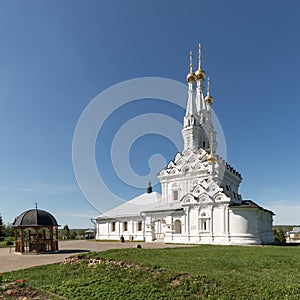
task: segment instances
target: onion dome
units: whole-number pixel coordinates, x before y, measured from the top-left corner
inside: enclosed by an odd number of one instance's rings
[[[187,76],[186,79],[188,83],[190,82],[194,82],[198,79],[197,78],[195,74],[192,69],[193,65],[192,67],[192,51],[190,51],[190,72]]]
[[[210,94],[210,79],[208,76],[208,81],[207,92],[207,96],[205,97],[205,101],[209,104],[211,105],[213,102],[213,98]]]
[[[202,62],[201,50],[201,46],[202,45],[198,44],[198,69],[195,73],[196,76],[198,80],[200,79],[204,80],[205,79],[205,75],[206,75],[204,70],[203,70],[201,66]]]
[[[207,160],[209,163],[215,162],[215,157],[212,153],[208,155]]]
[[[202,69],[198,69],[195,73],[197,79],[201,79],[204,80],[205,79],[205,75],[206,75],[204,70]]]
[[[205,100],[207,103],[211,105],[213,103],[213,99],[211,95],[207,95],[205,98]]]
[[[35,208],[37,209],[32,209],[24,212],[18,216],[15,220],[13,224],[15,227],[20,226],[26,226],[24,227],[33,226],[31,227],[40,226],[58,226],[58,224],[56,220],[51,214],[46,211],[42,210]]]
[[[192,72],[188,74],[186,79],[188,83],[189,82],[195,82],[197,79],[196,75],[194,75],[196,74]]]

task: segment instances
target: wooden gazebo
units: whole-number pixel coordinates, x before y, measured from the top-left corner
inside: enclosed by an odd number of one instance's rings
[[[54,252],[58,251],[58,224],[55,218],[49,213],[36,208],[24,212],[16,218],[13,224],[15,232],[15,251],[21,253],[35,253]]]

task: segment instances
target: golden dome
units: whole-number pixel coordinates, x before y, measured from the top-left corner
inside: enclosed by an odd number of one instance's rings
[[[190,72],[187,76],[186,78],[187,82],[194,82],[198,79],[197,78],[194,72]]]
[[[213,102],[213,97],[211,95],[207,95],[205,98],[205,101],[209,104],[211,105]]]
[[[213,154],[209,154],[207,160],[209,163],[215,162],[215,158]]]
[[[197,79],[201,79],[204,80],[205,79],[205,75],[206,75],[204,70],[200,68],[201,69],[198,69],[195,73],[195,74],[197,78]]]

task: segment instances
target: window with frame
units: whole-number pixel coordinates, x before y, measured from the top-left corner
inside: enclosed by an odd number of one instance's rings
[[[203,213],[200,218],[200,230],[206,232],[210,231],[210,217],[205,213]]]
[[[178,190],[174,190],[176,191],[173,191],[173,200],[178,200]]]
[[[128,222],[123,222],[123,231],[127,231],[128,229]]]
[[[177,234],[181,234],[181,230],[182,224],[180,220],[175,220],[174,223],[174,233]]]
[[[137,225],[137,231],[142,231],[142,223],[140,220]]]
[[[116,224],[117,223],[113,222],[111,224],[111,230],[112,232],[116,231]]]

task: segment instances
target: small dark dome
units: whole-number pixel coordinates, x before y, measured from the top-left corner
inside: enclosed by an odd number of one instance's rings
[[[13,224],[15,226],[58,226],[58,224],[55,218],[49,213],[43,210],[37,209],[32,209],[24,212],[16,218]]]

